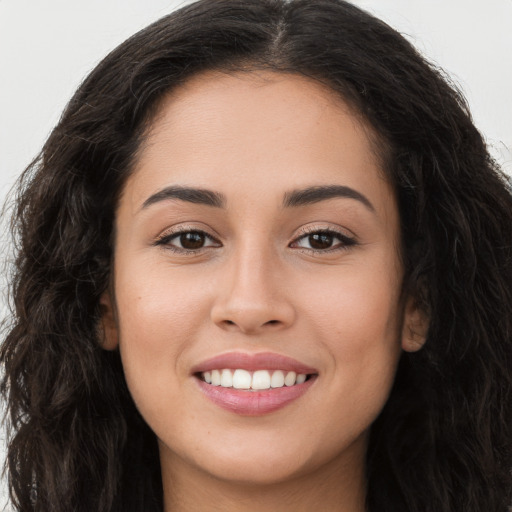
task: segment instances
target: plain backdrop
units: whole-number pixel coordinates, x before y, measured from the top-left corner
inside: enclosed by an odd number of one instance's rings
[[[134,32],[189,1],[178,0],[0,0],[0,198],[1,202],[19,174],[38,152],[75,89],[86,75],[106,54]],[[355,4],[382,18],[405,35],[422,53],[446,71],[465,93],[471,107],[476,125],[485,136],[493,154],[507,172],[512,175],[512,0],[371,0],[353,0]],[[5,247],[8,243],[3,235],[0,242]]]

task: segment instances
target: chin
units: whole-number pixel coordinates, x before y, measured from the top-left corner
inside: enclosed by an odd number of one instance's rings
[[[263,460],[248,460],[235,455],[229,460],[220,460],[208,467],[203,468],[213,477],[226,482],[238,485],[253,486],[269,486],[293,480],[307,473],[313,469],[305,461],[291,460],[281,454],[279,458],[275,458]]]
[[[171,458],[176,460],[176,456],[194,472],[209,476],[220,481],[240,485],[270,485],[293,479],[311,470],[311,464],[310,455],[292,443],[279,443],[277,438],[271,439],[264,439],[260,437],[250,440],[246,436],[245,441],[233,439],[226,440],[224,445],[220,440],[209,439],[207,445],[199,443],[193,452],[189,451],[182,453],[173,452],[160,441],[161,458],[166,459]]]

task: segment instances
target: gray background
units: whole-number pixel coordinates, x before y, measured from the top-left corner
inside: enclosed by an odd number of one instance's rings
[[[1,202],[19,174],[38,152],[73,92],[84,77],[108,52],[133,33],[188,1],[153,0],[0,0],[0,198]],[[353,0],[356,4],[377,15],[402,32],[427,57],[445,69],[466,94],[477,125],[485,136],[493,154],[507,172],[512,175],[512,0],[372,0]],[[3,229],[0,241],[3,259],[10,246]],[[0,509],[5,501],[0,491]],[[0,306],[6,302],[0,299]]]

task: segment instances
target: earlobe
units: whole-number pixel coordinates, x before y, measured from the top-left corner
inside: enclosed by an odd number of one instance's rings
[[[115,350],[118,346],[118,331],[115,310],[115,306],[109,291],[105,291],[100,298],[100,318],[98,328],[99,341],[102,348],[106,350]]]
[[[406,302],[405,306],[403,327],[402,332],[402,350],[409,352],[415,352],[421,349],[425,343],[427,338],[430,321],[428,313],[424,311],[413,297],[409,297]]]

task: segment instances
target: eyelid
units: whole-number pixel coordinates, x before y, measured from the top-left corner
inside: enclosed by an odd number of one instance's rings
[[[326,254],[326,253],[338,251],[342,250],[346,250],[353,246],[358,245],[357,237],[350,231],[345,228],[337,227],[330,225],[318,226],[320,225],[310,225],[300,228],[299,232],[290,243],[289,247],[303,250],[309,252]],[[342,243],[336,246],[325,249],[304,248],[299,246],[293,247],[294,244],[313,234],[328,234],[339,239]]]
[[[222,245],[218,238],[210,233],[207,229],[201,227],[190,225],[177,225],[179,226],[174,226],[165,230],[154,239],[152,245],[156,246],[160,246],[166,249],[181,253],[197,253],[205,249],[212,247],[220,247]],[[209,245],[196,249],[189,249],[177,247],[173,247],[170,243],[171,240],[183,234],[192,232],[204,235],[209,240],[214,242],[214,244]]]
[[[309,223],[309,224],[302,226],[298,228],[296,237],[307,235],[320,232],[330,232],[341,235],[347,238],[351,238],[356,239],[356,235],[350,230],[341,226],[328,223],[321,223],[317,224]]]
[[[324,254],[341,250],[346,250],[351,247],[358,244],[357,238],[352,232],[345,228],[339,226],[325,225],[308,225],[300,228],[287,247],[306,251],[310,253],[322,253]],[[204,228],[197,225],[190,225],[179,225],[170,227],[162,232],[153,240],[152,245],[161,247],[179,253],[198,253],[213,247],[222,247],[222,244],[217,236],[212,235],[210,230]],[[196,249],[189,249],[171,245],[171,240],[183,234],[191,232],[200,233],[212,243]],[[324,249],[307,248],[294,245],[298,242],[313,234],[328,234],[339,240],[338,244],[332,247]]]

